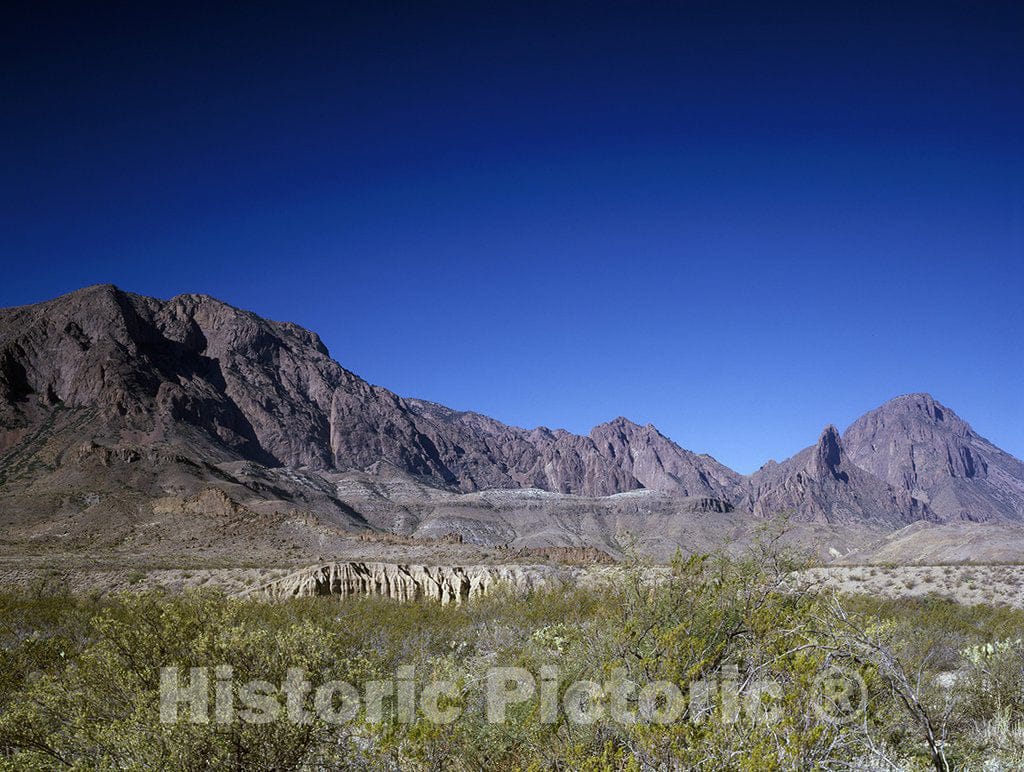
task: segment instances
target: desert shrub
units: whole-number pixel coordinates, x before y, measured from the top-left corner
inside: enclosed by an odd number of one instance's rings
[[[526,595],[499,592],[464,606],[393,602],[383,598],[347,599],[242,600],[199,589],[176,595],[147,592],[102,598],[41,592],[0,595],[0,765],[13,769],[77,766],[81,768],[266,769],[326,768],[405,769],[812,769],[888,763],[904,768],[976,767],[994,759],[1012,769],[1021,756],[1024,721],[1024,613],[1005,608],[964,606],[932,596],[897,600],[794,590],[787,577],[802,562],[771,547],[738,559],[712,555],[678,558],[665,570],[635,565],[588,589],[551,588]],[[246,722],[237,714],[222,722],[162,724],[159,719],[159,667],[187,668],[229,666],[237,682],[259,679],[278,686],[295,667],[321,682],[336,679],[356,684],[393,677],[398,667],[413,667],[417,685],[441,678],[455,685],[444,705],[458,705],[463,714],[453,724],[434,724],[420,711],[405,721],[388,712],[378,721],[363,710],[347,723]],[[482,687],[492,666],[520,667],[537,676],[545,666],[558,669],[557,701],[565,700],[567,685],[583,679],[616,686],[664,680],[686,695],[711,683],[707,699],[683,703],[682,712],[667,723],[616,720],[613,707],[634,715],[642,706],[636,689],[626,691],[618,707],[606,691],[581,702],[596,718],[584,724],[568,720],[564,710],[545,723],[539,699],[514,703],[504,724],[488,723]],[[821,678],[836,665],[860,680],[868,703],[854,721],[825,721],[810,708],[822,699]],[[778,690],[751,702],[759,679],[778,685]]]
[[[878,596],[852,595],[844,599],[844,606],[853,613],[902,625],[905,634],[909,634],[912,629],[918,631],[922,638],[934,641],[952,638],[955,645],[997,641],[1018,635],[1024,630],[1024,611],[1004,606],[978,605],[964,605],[949,599],[933,594],[918,597],[886,598]]]
[[[80,762],[92,766],[147,768],[225,766],[292,768],[314,751],[324,729],[283,722],[260,725],[234,720],[223,724],[159,723],[159,668],[165,664],[182,668],[228,665],[240,680],[261,679],[280,683],[288,667],[301,667],[350,678],[363,664],[358,650],[339,653],[335,645],[346,636],[341,626],[327,626],[324,611],[306,603],[274,605],[231,600],[219,595],[193,593],[178,597],[146,593],[123,596],[103,606],[90,621],[85,646],[62,667],[30,677],[20,699],[11,699],[0,721],[0,741],[15,767]]]
[[[73,661],[89,642],[93,632],[90,621],[100,607],[100,601],[94,596],[76,596],[46,588],[37,587],[25,592],[0,594],[0,712],[22,692],[31,676],[57,673]]]

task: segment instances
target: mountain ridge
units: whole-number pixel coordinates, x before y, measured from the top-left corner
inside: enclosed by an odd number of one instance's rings
[[[327,474],[388,470],[462,493],[495,489],[541,489],[555,493],[597,497],[647,489],[685,498],[714,500],[759,519],[786,513],[800,520],[825,524],[867,522],[893,527],[920,520],[1024,520],[1024,464],[980,437],[951,410],[925,394],[902,395],[863,415],[842,433],[828,425],[816,443],[782,462],[770,461],[751,475],[741,475],[710,456],[683,449],[651,424],[642,426],[620,415],[580,435],[561,429],[515,427],[473,411],[458,411],[435,402],[404,397],[365,381],[335,361],[318,335],[293,323],[272,321],[204,294],[188,293],[163,300],[127,293],[112,285],[94,285],[42,303],[0,310],[0,497],[45,490],[47,475],[59,477],[73,461],[69,449],[87,440],[111,449],[173,447],[195,462],[247,463]],[[133,493],[157,494],[175,487],[155,471],[150,483],[124,482]],[[325,508],[337,519],[359,521],[345,502],[335,501]],[[45,463],[32,438],[49,431]],[[68,410],[75,414],[75,429],[66,427]]]

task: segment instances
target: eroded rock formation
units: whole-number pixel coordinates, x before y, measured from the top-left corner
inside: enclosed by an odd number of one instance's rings
[[[316,596],[335,596],[342,598],[357,596],[380,596],[399,601],[432,600],[442,604],[459,603],[484,595],[499,585],[524,592],[566,577],[565,570],[547,566],[481,565],[460,567],[415,565],[375,562],[334,562],[301,570],[256,589],[253,593],[273,598]]]

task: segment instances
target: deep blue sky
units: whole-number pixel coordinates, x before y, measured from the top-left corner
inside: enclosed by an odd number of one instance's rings
[[[579,431],[620,414],[656,425],[676,441],[746,472],[808,445],[828,421],[841,426],[895,394],[929,390],[1003,448],[1024,457],[1024,3],[865,4],[587,3],[504,6],[373,2],[222,7],[156,3],[51,5],[35,1],[2,17],[0,100],[0,306],[34,302],[98,281],[161,297],[196,291],[317,330],[340,363],[377,384],[528,427],[540,424]]]

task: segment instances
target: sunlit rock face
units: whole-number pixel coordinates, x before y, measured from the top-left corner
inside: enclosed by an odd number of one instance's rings
[[[523,593],[568,578],[570,571],[550,566],[487,565],[465,566],[434,566],[371,562],[335,562],[301,570],[252,591],[257,594],[272,598],[320,596],[335,596],[342,598],[364,596],[379,596],[398,601],[433,600],[442,604],[461,603],[486,594],[500,585]]]
[[[942,520],[1017,521],[1024,519],[1024,463],[993,445],[950,409],[926,393],[900,396],[859,418],[844,433],[843,442],[853,462],[894,486],[927,503],[930,509]]]
[[[817,443],[783,462],[767,464],[750,477],[746,507],[756,516],[764,518],[785,515],[795,519],[830,524],[879,522],[897,528],[915,521],[933,517],[927,506],[904,490],[895,487],[852,463],[845,451],[837,429],[830,425],[823,430]]]
[[[455,411],[436,404],[402,397],[363,380],[333,360],[317,334],[293,324],[265,319],[205,295],[189,294],[161,300],[125,292],[111,285],[95,285],[41,304],[0,310],[0,448],[18,443],[51,419],[53,410],[67,408],[90,410],[93,434],[135,432],[148,442],[171,441],[201,450],[203,454],[237,456],[266,465],[345,471],[385,467],[462,493],[495,488],[533,488],[598,497],[646,487],[680,495],[728,499],[737,491],[741,477],[710,457],[682,449],[651,426],[642,427],[622,419],[596,427],[589,436],[545,428],[523,429],[478,414]]]
[[[349,531],[371,530],[439,538],[454,534],[475,545],[592,546],[619,551],[636,537],[660,553],[671,554],[675,545],[695,545],[692,533],[729,535],[724,520],[710,525],[699,514],[735,514],[732,525],[785,515],[795,522],[897,529],[918,520],[1024,522],[1024,463],[977,435],[966,422],[925,393],[900,396],[855,421],[842,436],[830,425],[816,444],[781,463],[770,462],[750,476],[741,476],[709,457],[680,448],[651,425],[642,426],[620,417],[582,434],[541,427],[525,430],[479,414],[401,396],[362,380],[333,359],[317,334],[293,324],[268,320],[205,295],[188,294],[161,301],[97,284],[44,303],[0,310],[0,509],[10,513],[22,539],[117,543],[156,517],[193,517],[167,528],[170,541],[196,541],[197,519],[209,514],[252,526],[248,539],[260,539],[265,529],[246,513],[270,517],[291,512]],[[345,480],[367,481],[368,494],[343,489]],[[416,492],[397,503],[394,484]]]

